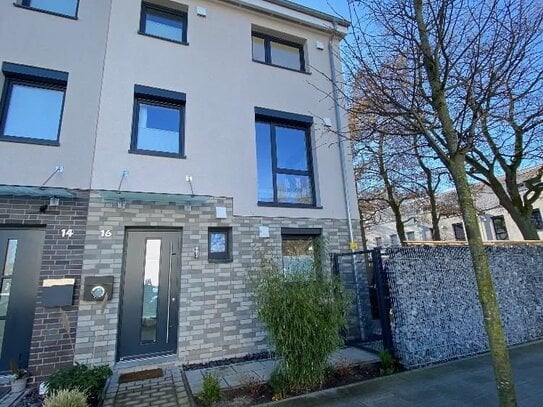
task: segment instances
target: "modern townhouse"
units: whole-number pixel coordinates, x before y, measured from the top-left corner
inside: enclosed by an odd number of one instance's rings
[[[348,144],[338,134],[344,120],[333,97],[333,78],[339,78],[338,45],[349,27],[347,22],[284,0],[115,1],[109,0],[19,0],[0,4],[0,52],[2,87],[0,149],[0,259],[1,285],[0,308],[1,373],[8,370],[11,362],[30,369],[37,379],[73,362],[127,366],[146,362],[191,364],[244,356],[267,350],[266,334],[255,315],[247,278],[259,272],[261,254],[270,253],[279,261],[314,257],[313,241],[320,237],[326,240],[330,252],[347,251],[360,238],[353,210],[357,205]]]

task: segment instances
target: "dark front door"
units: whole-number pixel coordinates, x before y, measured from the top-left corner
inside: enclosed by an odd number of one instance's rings
[[[19,368],[27,368],[35,309],[45,231],[38,229],[0,229],[0,342],[1,346],[0,363],[0,372],[9,371],[12,364]]]
[[[181,254],[181,232],[177,230],[158,230],[128,230],[126,234],[120,328],[118,356],[120,360],[133,358],[176,353],[177,346],[178,304],[179,281]]]

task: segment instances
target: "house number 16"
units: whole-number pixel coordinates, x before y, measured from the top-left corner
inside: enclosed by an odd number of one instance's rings
[[[108,238],[112,237],[112,231],[108,229],[102,229],[100,232],[100,236],[103,238]]]

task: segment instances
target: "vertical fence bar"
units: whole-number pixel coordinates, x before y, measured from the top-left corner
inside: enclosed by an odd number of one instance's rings
[[[380,248],[376,248],[372,250],[372,257],[374,277],[377,290],[378,304],[382,332],[383,344],[384,349],[394,354],[392,335],[391,329],[390,312],[391,307],[389,295],[385,279],[385,273],[384,271]]]

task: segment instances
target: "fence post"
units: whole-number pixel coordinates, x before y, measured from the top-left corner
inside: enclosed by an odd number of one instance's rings
[[[373,270],[377,292],[378,302],[384,349],[394,354],[392,335],[391,329],[390,312],[391,307],[389,294],[383,266],[380,247],[372,250]]]

